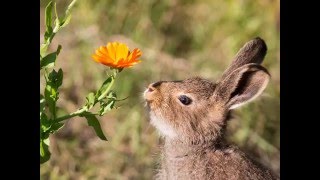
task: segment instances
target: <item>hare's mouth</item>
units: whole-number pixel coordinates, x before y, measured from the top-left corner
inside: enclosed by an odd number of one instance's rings
[[[153,102],[152,98],[148,89],[146,89],[143,94],[143,97],[145,101],[145,107],[147,107],[148,111],[150,111],[150,107],[152,102]]]
[[[153,111],[154,107],[153,102],[155,101],[151,100],[147,100],[146,98],[145,103],[145,107],[148,109],[146,110],[150,112]]]
[[[150,110],[150,105],[151,101],[147,101],[146,99],[145,103],[145,107],[149,108],[147,109]]]

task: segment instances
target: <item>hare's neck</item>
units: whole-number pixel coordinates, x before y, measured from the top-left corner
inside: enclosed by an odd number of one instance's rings
[[[225,141],[223,140],[216,141],[212,142],[206,142],[198,144],[194,144],[180,141],[181,140],[165,139],[164,147],[163,152],[165,156],[165,157],[172,158],[185,158],[189,157],[193,155],[205,153],[207,151],[212,151],[213,149],[217,149],[225,145]]]

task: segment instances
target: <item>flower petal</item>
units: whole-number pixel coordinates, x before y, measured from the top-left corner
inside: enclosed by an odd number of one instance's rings
[[[101,63],[103,60],[103,58],[102,57],[95,54],[91,56],[93,57],[92,58],[97,62]]]
[[[131,60],[134,60],[140,57],[141,55],[141,51],[140,50],[136,48],[137,49],[134,49],[132,53],[132,57]]]
[[[114,43],[108,43],[107,46],[108,54],[111,59],[116,60],[116,52],[115,48],[116,44]]]
[[[102,57],[106,56],[99,50],[101,49],[97,49],[95,52],[95,54],[101,57]]]
[[[128,52],[128,47],[124,44],[119,44],[119,45],[116,50],[117,57],[117,61],[120,61],[120,59],[123,59],[123,61],[126,60]]]
[[[107,48],[105,46],[101,46],[99,49],[99,50],[103,55],[108,56],[109,56]]]

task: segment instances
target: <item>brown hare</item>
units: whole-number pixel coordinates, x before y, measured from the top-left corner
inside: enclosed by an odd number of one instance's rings
[[[144,93],[144,98],[146,102],[150,115],[151,124],[159,131],[160,135],[164,137],[164,145],[162,153],[161,167],[154,179],[183,180],[193,180],[197,179],[206,180],[212,179],[223,180],[245,180],[280,179],[269,170],[250,159],[247,155],[242,152],[235,146],[227,144],[224,136],[225,134],[227,121],[231,110],[236,108],[254,99],[261,94],[268,84],[270,76],[267,70],[260,65],[265,57],[267,51],[267,47],[265,43],[261,38],[257,37],[244,45],[236,55],[229,68],[227,68],[218,82],[213,82],[199,77],[195,77],[180,81],[161,81],[150,84]]]

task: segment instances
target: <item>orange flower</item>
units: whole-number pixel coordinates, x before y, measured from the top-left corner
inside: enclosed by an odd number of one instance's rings
[[[116,42],[112,42],[114,43],[108,43],[107,46],[100,46],[91,57],[97,62],[113,68],[121,68],[130,67],[140,62],[142,61],[138,60],[138,58],[142,55],[141,50],[137,48],[132,51],[132,53],[131,53],[126,45],[122,43]]]

